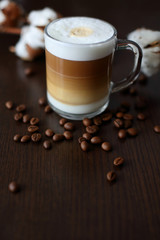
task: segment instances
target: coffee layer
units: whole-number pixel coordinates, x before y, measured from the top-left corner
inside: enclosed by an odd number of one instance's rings
[[[55,99],[65,104],[76,105],[81,105],[93,103],[102,99],[106,97],[108,94],[110,82],[111,69],[112,55],[110,55],[104,58],[99,60],[78,62],[76,61],[70,61],[58,58],[54,56],[47,51],[46,52],[46,59],[47,81],[47,89],[50,95]]]

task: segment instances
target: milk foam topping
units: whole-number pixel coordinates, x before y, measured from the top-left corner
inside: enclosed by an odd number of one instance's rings
[[[51,53],[58,57],[70,60],[77,60],[82,61],[93,60],[101,58],[107,56],[112,53],[115,47],[116,39],[115,31],[113,27],[108,23],[104,21],[97,19],[86,17],[71,17],[67,18],[64,18],[54,21],[47,26],[45,30],[45,45],[47,50]]]

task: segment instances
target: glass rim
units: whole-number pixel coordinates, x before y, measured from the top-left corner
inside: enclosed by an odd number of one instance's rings
[[[94,43],[84,43],[86,44],[80,43],[71,43],[60,40],[57,39],[53,37],[49,34],[47,30],[49,26],[49,25],[54,24],[54,23],[63,19],[71,18],[84,17],[86,16],[71,16],[69,17],[65,17],[56,19],[47,24],[44,30],[44,32],[46,35],[46,36],[60,44],[66,45],[69,46],[79,46],[83,47],[88,46],[103,44],[108,42],[117,37],[117,31],[115,27],[111,24],[106,21],[96,18],[92,18],[95,19],[97,19],[102,21],[108,24],[113,30],[113,35],[109,38],[106,40]],[[88,17],[86,18],[90,18],[92,17]]]

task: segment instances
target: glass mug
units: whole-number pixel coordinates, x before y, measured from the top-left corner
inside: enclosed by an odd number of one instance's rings
[[[142,53],[140,47],[135,42],[127,40],[121,40],[117,39],[117,30],[110,24],[102,20],[86,17],[68,17],[55,20],[47,25],[45,29],[45,42],[46,66],[47,98],[48,102],[55,112],[66,118],[76,120],[81,120],[85,118],[91,118],[103,112],[108,106],[110,94],[120,90],[132,84],[139,74],[141,63]],[[134,64],[133,69],[127,78],[115,83],[111,81],[112,63],[115,50],[124,50],[127,49],[133,51],[134,55]]]

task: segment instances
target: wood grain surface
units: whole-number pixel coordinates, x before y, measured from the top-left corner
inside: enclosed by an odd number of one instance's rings
[[[113,121],[101,125],[99,134],[102,138],[112,144],[113,150],[105,153],[99,146],[91,148],[89,152],[82,152],[77,139],[86,131],[81,121],[74,121],[75,127],[73,140],[56,143],[52,143],[52,150],[45,150],[42,146],[42,142],[37,144],[30,142],[25,144],[13,142],[13,137],[15,133],[23,134],[27,133],[27,124],[13,120],[15,110],[6,110],[5,101],[12,100],[16,106],[23,103],[27,106],[27,113],[40,119],[40,129],[43,139],[47,139],[44,135],[45,129],[50,128],[56,132],[63,133],[64,129],[58,124],[60,117],[55,113],[45,114],[43,107],[39,106],[38,99],[46,94],[45,71],[45,60],[44,56],[31,63],[23,61],[8,51],[9,46],[13,45],[18,41],[18,36],[6,34],[0,34],[0,240],[48,240],[52,239],[59,240],[101,240],[105,239],[112,240],[137,240],[141,239],[150,240],[158,240],[160,235],[160,135],[153,131],[154,125],[160,125],[160,75],[157,74],[148,79],[147,85],[142,85],[137,82],[134,86],[137,91],[138,96],[144,97],[146,101],[146,107],[143,111],[147,117],[145,121],[137,121],[136,116],[135,102],[137,97],[128,94],[116,93],[111,96],[109,110],[115,110],[119,107],[121,102],[127,101],[131,107],[129,112],[134,115],[134,126],[138,129],[139,133],[137,137],[124,140],[118,140],[117,131],[113,125]],[[36,8],[41,8],[45,6],[51,6],[66,16],[84,15],[93,17],[97,17],[112,23],[117,29],[119,38],[126,38],[127,33],[138,27],[144,26],[148,28],[160,30],[159,20],[160,10],[160,5],[158,0],[153,4],[149,1],[135,1],[131,3],[127,1],[85,1],[39,1],[41,2],[26,1],[19,1],[27,11]],[[113,80],[116,81],[128,73],[132,65],[132,56],[128,52],[117,54],[114,61],[113,72]],[[8,190],[8,184],[13,180],[17,181],[21,188],[20,192],[13,194]],[[121,168],[113,168],[113,159],[121,155],[126,161]],[[107,172],[114,169],[117,175],[117,180],[110,185],[106,178]],[[28,67],[32,67],[36,73],[28,78],[23,71]]]

